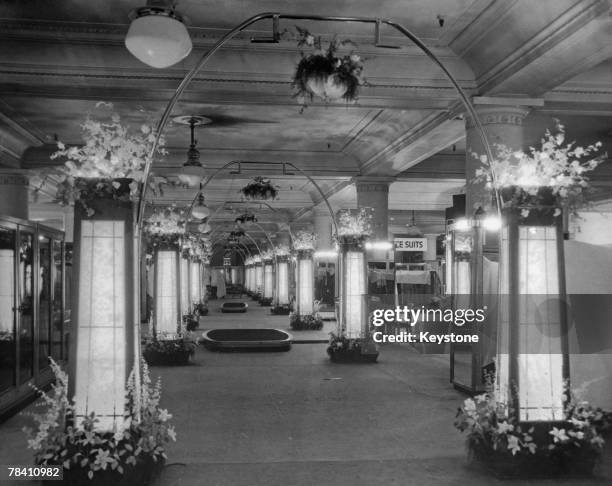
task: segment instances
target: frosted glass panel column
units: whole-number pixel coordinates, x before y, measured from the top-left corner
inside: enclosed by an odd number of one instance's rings
[[[126,287],[126,271],[131,273],[132,263],[127,264],[126,255],[133,246],[132,239],[126,238],[126,221],[82,220],[79,225],[78,272],[76,326],[76,358],[74,362],[74,392],[77,416],[85,416],[94,412],[99,420],[98,428],[102,430],[120,430],[123,425],[124,401],[126,377],[132,364],[127,362],[127,356],[133,354],[132,343],[126,339],[127,331],[132,325],[130,308],[133,298]]]
[[[189,259],[180,256],[180,293],[181,311],[181,315],[189,314],[191,309],[189,295]]]
[[[257,262],[255,266],[255,274],[256,278],[255,285],[255,291],[259,293],[263,293],[264,279],[264,277],[263,266],[261,262]]]
[[[288,264],[287,257],[277,257],[277,267],[276,290],[276,295],[277,305],[284,306],[289,304],[289,294],[288,292],[289,288],[288,274],[289,276],[288,268]]]
[[[190,292],[191,306],[196,305],[200,303],[201,299],[201,291],[200,284],[201,280],[200,273],[200,263],[197,261],[190,261],[190,279],[191,283],[190,288]]]
[[[265,260],[264,265],[264,290],[263,297],[267,299],[272,299],[274,290],[274,276],[273,269],[274,269],[272,260]]]
[[[155,279],[155,327],[157,333],[174,334],[177,332],[180,317],[178,314],[179,307],[178,282],[178,250],[158,250],[156,253],[155,270],[156,274]]]
[[[365,308],[365,297],[367,290],[367,280],[364,244],[364,238],[342,237],[340,242],[342,278],[341,311],[341,325],[345,335],[349,338],[360,338],[365,336],[367,316]]]
[[[526,221],[514,214],[508,217],[508,222],[502,229],[500,256],[500,289],[498,347],[498,369],[497,384],[502,399],[513,402],[521,421],[554,421],[563,420],[564,382],[569,376],[567,346],[567,331],[563,299],[565,291],[561,233],[559,217],[547,225],[532,217]],[[510,394],[515,384],[519,394]]]
[[[301,316],[312,315],[314,311],[314,289],[313,260],[313,251],[309,250],[298,250],[297,259],[296,271],[297,276],[296,303],[297,314]]]
[[[14,297],[14,287],[15,283],[14,278],[14,250],[8,249],[1,249],[0,254],[0,337],[13,337],[13,317],[14,319],[13,308],[15,306]]]

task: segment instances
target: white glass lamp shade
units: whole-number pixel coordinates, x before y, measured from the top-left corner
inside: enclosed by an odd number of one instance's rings
[[[312,315],[314,311],[314,289],[313,262],[312,258],[303,258],[298,257],[297,266],[297,281],[296,304],[297,313],[301,316]]]
[[[181,258],[180,261],[180,293],[181,311],[182,315],[188,314],[190,310],[189,299],[189,261],[185,258]]]
[[[264,292],[263,294],[264,298],[273,298],[274,281],[273,266],[271,262],[264,264]]]
[[[365,318],[363,310],[364,297],[366,290],[365,256],[363,251],[349,251],[344,254],[344,260],[343,264],[344,276],[343,286],[344,324],[345,333],[348,338],[360,338],[365,328]]]
[[[277,303],[279,305],[289,305],[288,285],[289,287],[288,274],[288,261],[280,261],[277,265],[276,293]]]
[[[198,225],[198,231],[205,234],[210,232],[211,231],[211,227],[210,224],[206,223],[201,223],[203,224]]]
[[[191,213],[194,218],[199,219],[205,219],[209,217],[211,213],[210,209],[207,206],[203,205],[196,204],[193,208]]]
[[[200,284],[200,264],[196,261],[192,261],[190,264],[190,297],[192,305],[199,304],[201,299]]]
[[[179,322],[178,309],[178,302],[177,265],[178,251],[174,250],[159,250],[156,254],[155,271],[156,269],[155,288],[155,314],[156,332],[162,336],[167,335],[174,335],[177,331],[177,327]]]
[[[133,20],[126,35],[125,42],[126,47],[137,59],[154,68],[166,68],[175,64],[183,59],[191,52],[192,44],[188,31],[183,23],[166,15],[145,15]]]
[[[123,422],[128,345],[126,341],[126,326],[133,316],[126,314],[128,296],[126,290],[126,248],[132,241],[126,241],[126,221],[83,220],[81,224],[80,239],[77,334],[74,388],[76,414],[83,417],[94,411],[99,421],[95,427],[104,430],[121,430]]]
[[[501,401],[510,401],[509,390],[515,385],[518,389],[518,418],[522,421],[559,421],[564,419],[564,341],[567,337],[563,328],[560,298],[560,286],[559,259],[558,230],[555,226],[526,226],[518,225],[518,232],[512,231],[506,226],[501,229],[500,266],[500,290],[497,371],[497,386]],[[516,282],[518,287],[511,296],[509,283],[511,278]],[[512,247],[517,248],[516,259],[510,256]]]

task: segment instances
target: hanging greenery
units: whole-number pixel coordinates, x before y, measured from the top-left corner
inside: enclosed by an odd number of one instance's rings
[[[255,200],[263,200],[276,199],[278,194],[278,187],[273,185],[269,179],[265,179],[262,177],[255,177],[252,181],[240,190],[242,194],[246,199]]]

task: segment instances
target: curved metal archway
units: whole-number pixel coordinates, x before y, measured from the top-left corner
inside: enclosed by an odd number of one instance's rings
[[[282,19],[357,23],[374,24],[378,29],[382,25],[390,26],[404,35],[426,54],[443,72],[456,90],[467,111],[473,120],[485,149],[489,161],[493,160],[493,155],[486,134],[475,109],[466,94],[450,72],[432,51],[414,34],[408,29],[396,22],[386,19],[362,17],[327,16],[317,15],[283,14],[276,12],[265,12],[253,16],[247,19],[228,32],[212,46],[210,50],[205,53],[191,70],[184,77],[166,107],[156,128],[156,136],[144,169],[144,183],[142,187],[137,218],[138,227],[142,226],[149,178],[152,162],[161,136],[168,122],[173,109],[187,87],[196,75],[207,62],[223,45],[249,26],[261,20],[272,19],[275,25]],[[326,197],[322,194],[331,214],[335,232],[337,236],[337,227],[335,217]],[[498,211],[501,207],[499,195],[496,190],[496,196]],[[298,170],[303,173],[299,168],[292,166]]]

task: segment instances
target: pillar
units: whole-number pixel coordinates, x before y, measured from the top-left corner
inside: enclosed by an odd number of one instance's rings
[[[326,205],[322,204],[314,209],[314,215],[313,219],[314,227],[314,232],[317,236],[317,250],[322,251],[333,250],[332,239],[332,234],[333,230],[332,225],[332,217]]]
[[[502,144],[516,150],[523,149],[523,120],[529,112],[529,104],[540,104],[535,100],[516,99],[516,104],[509,105],[505,104],[496,104],[494,98],[475,98],[474,101],[478,115],[494,155],[495,155],[494,144]],[[484,183],[474,183],[475,172],[482,165],[479,159],[470,155],[474,153],[481,155],[487,154],[477,129],[469,115],[466,119],[466,215],[470,218],[478,206],[488,207],[491,202],[491,192],[485,189]]]
[[[0,215],[15,217],[27,220],[29,216],[28,187],[28,179],[24,171],[16,169],[0,169]]]
[[[373,216],[372,220],[373,226],[373,233],[371,240],[388,241],[388,203],[389,187],[392,179],[384,177],[355,177],[355,182],[357,197],[357,204],[358,208],[367,207],[373,209]]]

